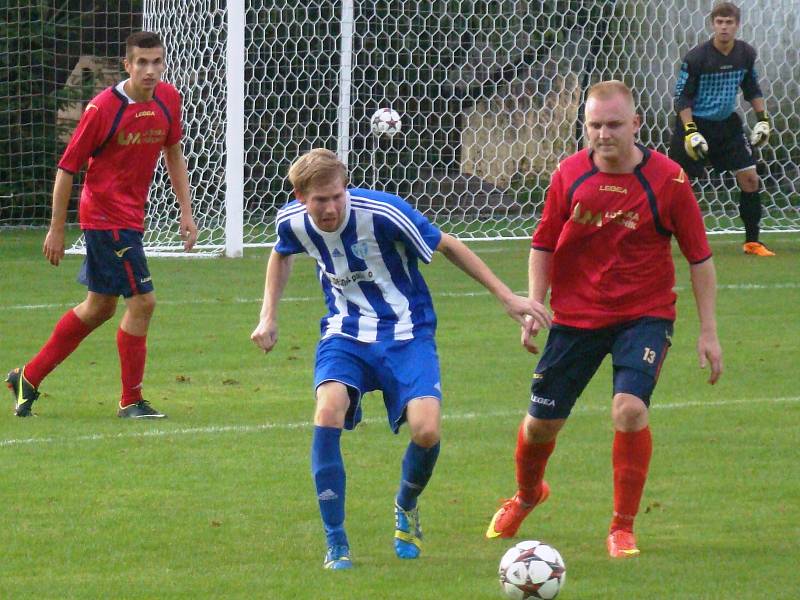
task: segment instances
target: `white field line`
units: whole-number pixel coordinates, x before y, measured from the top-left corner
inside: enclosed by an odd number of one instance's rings
[[[158,300],[158,305],[165,306],[240,304],[248,304],[261,303],[263,298],[234,298],[229,300],[211,299],[181,300]],[[760,284],[721,284],[716,287],[720,291],[742,291],[761,290],[800,289],[800,282],[784,282],[782,283]],[[67,303],[30,304],[20,305],[0,305],[0,311],[59,309],[64,309],[75,306],[79,301]],[[479,297],[488,296],[490,292],[483,290],[471,292],[433,292],[432,297]],[[322,305],[323,301],[321,294],[308,297],[286,297],[281,300],[282,303],[301,302],[318,302]],[[690,289],[685,286],[675,286],[675,292],[682,292]],[[514,293],[524,295],[528,293],[524,290],[518,290]]]
[[[294,430],[312,427],[311,421],[280,423],[266,423],[250,425],[228,425],[170,429],[150,429],[143,431],[125,431],[117,433],[99,433],[74,436],[52,437],[9,438],[0,440],[0,448],[34,445],[77,443],[139,438],[165,438],[175,436],[213,435],[230,433],[239,434],[256,433],[274,430]],[[772,398],[743,398],[721,401],[694,401],[667,403],[655,403],[650,407],[654,410],[671,410],[712,407],[721,408],[746,404],[758,404],[795,403],[800,402],[800,396]],[[465,421],[484,418],[522,418],[527,407],[521,402],[518,409],[497,411],[456,413],[443,413],[442,420],[453,421]],[[573,415],[607,412],[611,408],[597,406],[583,407],[579,405],[572,411]],[[379,424],[387,422],[385,418],[369,418],[361,421],[366,424]]]

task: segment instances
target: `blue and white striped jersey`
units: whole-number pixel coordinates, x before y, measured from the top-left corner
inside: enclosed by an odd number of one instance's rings
[[[443,234],[426,218],[398,196],[365,189],[351,188],[348,192],[344,220],[336,232],[325,232],[316,227],[303,205],[294,199],[278,212],[276,223],[278,238],[275,251],[284,255],[307,253],[316,260],[318,276],[329,312],[321,321],[321,337],[342,335],[366,342],[406,340],[435,332],[436,318],[428,288],[418,268],[418,259],[428,264]]]

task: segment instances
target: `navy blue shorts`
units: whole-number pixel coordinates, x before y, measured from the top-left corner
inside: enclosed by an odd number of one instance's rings
[[[673,322],[665,319],[645,317],[603,329],[583,329],[554,325],[550,332],[541,358],[534,372],[531,389],[531,399],[528,411],[531,416],[542,419],[559,419],[566,418],[580,395],[597,370],[607,354],[611,353],[613,364],[613,393],[627,393],[639,397],[648,406],[671,341]]]
[[[143,247],[141,232],[128,229],[115,229],[113,230],[83,230],[86,246],[86,256],[78,276],[78,282],[86,286],[91,292],[128,298],[138,294],[146,294],[154,290]]]
[[[347,386],[351,402],[345,420],[345,429],[353,429],[362,419],[361,400],[364,393],[382,389],[389,424],[393,432],[397,433],[401,424],[406,420],[406,406],[412,400],[423,397],[433,397],[441,400],[441,391],[439,362],[434,339],[430,337],[418,338],[410,340],[367,343],[342,336],[332,336],[321,340],[317,348],[314,383],[315,390],[324,382],[337,381]]]

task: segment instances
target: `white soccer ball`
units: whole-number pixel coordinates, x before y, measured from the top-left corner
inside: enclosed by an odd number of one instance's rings
[[[374,112],[370,120],[371,131],[376,136],[393,136],[401,130],[402,125],[400,113],[390,108],[381,108]]]
[[[507,597],[514,600],[521,600],[530,598],[547,600],[555,598],[566,581],[566,569],[565,564],[559,552],[552,547],[539,541],[522,541],[506,552],[500,561],[499,570],[499,578],[502,589]]]

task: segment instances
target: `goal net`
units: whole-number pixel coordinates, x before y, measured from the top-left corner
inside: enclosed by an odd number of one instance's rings
[[[289,164],[301,153],[320,145],[335,150],[350,168],[352,183],[400,194],[448,232],[465,239],[527,238],[539,217],[550,174],[560,159],[580,148],[582,100],[588,86],[603,79],[620,78],[633,87],[643,119],[641,142],[665,152],[674,118],[672,96],[680,59],[690,48],[709,37],[710,0],[622,1],[436,0],[413,2],[349,0],[335,2],[275,0],[147,0],[142,7],[142,27],[162,33],[167,46],[168,71],[165,76],[184,93],[185,143],[202,250],[238,255],[243,247],[274,244],[272,220],[291,193],[285,179]],[[762,231],[800,231],[800,104],[800,27],[792,0],[759,0],[743,3],[740,36],[759,50],[758,73],[774,126],[770,145],[759,152],[765,202]],[[709,232],[739,231],[737,191],[731,174],[711,173],[695,185]],[[178,250],[176,203],[164,173],[159,171],[149,200],[147,244],[151,249]],[[391,107],[402,115],[402,132],[389,139],[371,135],[368,117],[380,107]],[[740,108],[751,125],[755,120],[746,102]]]

